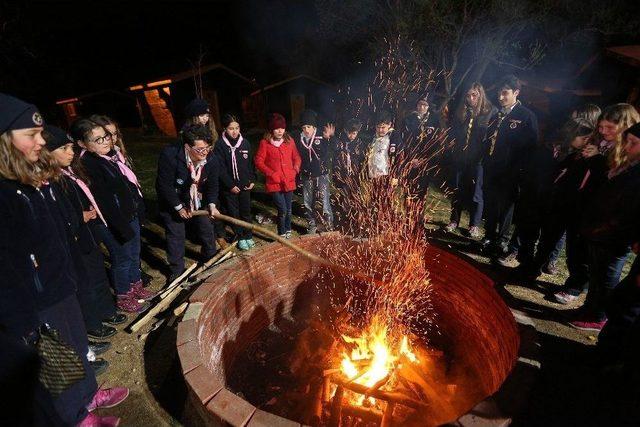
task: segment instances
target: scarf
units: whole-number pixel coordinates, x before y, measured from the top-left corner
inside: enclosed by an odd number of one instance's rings
[[[231,152],[231,157],[232,171],[233,177],[236,181],[240,181],[239,175],[238,168],[237,164],[236,149],[239,148],[243,141],[242,135],[240,134],[237,141],[235,145],[232,145],[226,136],[226,132],[223,131],[222,138],[226,145],[230,148]]]
[[[190,209],[192,212],[199,209],[201,206],[201,201],[198,192],[198,186],[200,182],[202,170],[204,166],[207,162],[206,159],[196,164],[192,161],[189,155],[187,150],[185,150],[187,165],[192,181],[189,192],[190,194]]]
[[[136,187],[138,194],[142,197],[141,187],[135,174],[129,166],[127,166],[126,161],[123,154],[119,151],[115,150],[115,154],[110,156],[108,155],[98,155],[101,157],[108,160],[113,163],[117,165],[121,173],[126,177],[128,181]]]
[[[319,157],[316,151],[314,150],[313,145],[316,134],[315,130],[313,134],[310,138],[308,142],[305,141],[304,133],[299,134],[301,138],[300,140],[302,145],[307,149],[309,156],[309,160],[311,163],[312,159],[312,152],[319,161]]]
[[[79,178],[73,171],[71,167],[63,168],[62,171],[63,174],[68,177],[78,185],[89,201],[91,205],[95,210],[97,214],[105,225],[107,225],[106,221],[98,206],[92,193],[86,183]]]
[[[275,140],[272,138],[270,138],[269,142],[274,146],[277,148],[279,148],[282,144],[284,142],[284,138],[283,138],[279,140]]]

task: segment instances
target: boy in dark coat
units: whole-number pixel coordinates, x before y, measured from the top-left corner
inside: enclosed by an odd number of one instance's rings
[[[490,120],[485,139],[482,160],[483,167],[486,215],[484,246],[489,248],[494,261],[506,251],[505,247],[508,242],[514,209],[522,176],[538,140],[538,124],[536,116],[517,99],[521,89],[521,83],[515,76],[511,75],[504,78],[498,87],[500,109]]]
[[[215,231],[210,218],[206,216],[191,217],[194,210],[207,209],[212,215],[217,213],[219,169],[218,159],[211,153],[212,136],[210,130],[205,125],[192,125],[185,128],[182,133],[183,144],[170,145],[164,148],[159,158],[156,186],[159,202],[159,213],[164,222],[167,242],[167,256],[171,273],[169,283],[184,271],[185,227],[187,220],[195,227],[202,244],[201,254],[204,261],[210,258],[216,253]]]

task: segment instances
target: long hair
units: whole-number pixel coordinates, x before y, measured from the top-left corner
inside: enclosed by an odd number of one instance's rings
[[[33,163],[29,162],[22,153],[12,144],[12,133],[9,131],[0,135],[0,176],[6,179],[15,180],[23,184],[36,187],[40,187],[44,181],[54,178],[57,174],[57,170],[49,153],[44,150],[41,151],[38,161]]]
[[[133,163],[132,160],[128,155],[121,130],[119,124],[115,120],[108,116],[95,114],[89,117],[89,121],[90,120],[96,123],[106,129],[106,125],[114,125],[116,128],[117,135],[112,135],[112,141],[116,149],[124,156],[126,163],[131,167]]]
[[[580,118],[587,121],[594,130],[597,126],[598,117],[602,114],[601,108],[595,104],[590,103],[584,105],[581,107],[574,110],[570,116],[574,119]]]
[[[294,140],[291,136],[286,130],[283,135],[283,139],[284,143],[293,142]],[[266,131],[263,135],[263,139],[268,141],[269,140],[272,138],[273,138],[273,136],[272,132],[268,131]]]
[[[640,122],[640,115],[633,105],[625,103],[618,103],[605,108],[598,119],[598,123],[605,120],[616,124],[618,133],[614,147],[610,150],[608,160],[610,168],[615,169],[626,162],[626,154],[624,148],[624,141],[622,135],[624,131],[633,125]]]
[[[579,116],[575,117],[572,116],[563,126],[560,131],[562,138],[560,149],[563,154],[570,152],[572,149],[571,144],[576,137],[586,136],[588,135],[593,136],[595,129],[595,124],[590,120]]]
[[[207,124],[211,132],[211,133],[214,143],[219,139],[219,135],[215,127],[215,122],[213,119],[211,114],[209,112],[209,119],[208,124]],[[198,125],[202,124],[198,121],[198,116],[194,116],[192,117],[188,117],[185,121],[186,125]]]
[[[464,122],[467,108],[466,101],[466,93],[471,90],[476,90],[479,94],[479,98],[476,107],[472,108],[472,115],[474,118],[480,115],[488,115],[492,109],[492,105],[488,98],[482,85],[478,82],[473,82],[466,90],[462,99],[458,106],[455,116],[459,122]]]
[[[83,166],[81,162],[79,157],[80,151],[75,143],[73,147],[74,151],[74,156],[70,165],[69,166],[75,175],[87,185],[89,186],[91,183]],[[65,184],[64,180],[60,180],[63,167],[57,162],[49,149],[45,146],[41,152],[46,151],[51,158],[52,164],[56,170],[56,172],[61,175],[55,177],[54,179],[62,181],[62,185],[66,185]],[[44,139],[48,142],[52,136],[44,129],[43,134]]]

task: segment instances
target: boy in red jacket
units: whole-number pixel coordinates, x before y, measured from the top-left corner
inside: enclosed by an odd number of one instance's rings
[[[278,234],[283,237],[291,238],[292,194],[296,187],[296,176],[300,172],[301,160],[294,141],[286,131],[286,120],[282,115],[275,113],[270,116],[268,124],[269,132],[265,134],[259,145],[255,158],[255,165],[266,177],[265,188],[266,192],[271,194],[278,212]]]

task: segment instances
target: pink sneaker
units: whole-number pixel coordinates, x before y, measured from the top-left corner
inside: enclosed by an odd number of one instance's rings
[[[455,231],[457,229],[458,225],[456,222],[450,222],[445,228],[446,231],[450,233]]]
[[[588,320],[578,320],[570,322],[569,321],[569,325],[574,328],[580,330],[594,332],[600,332],[605,325],[607,321],[605,320],[597,322]]]
[[[137,299],[133,294],[133,290],[131,290],[126,294],[117,296],[117,306],[118,310],[125,312],[132,313],[140,313],[144,311],[149,307],[149,303],[139,303]]]
[[[469,229],[469,234],[472,238],[476,239],[480,238],[482,233],[481,232],[480,228],[477,226],[471,226]]]
[[[559,292],[554,293],[554,299],[559,303],[564,304],[568,304],[578,299],[578,296],[562,291],[559,291]]]
[[[108,416],[102,417],[96,415],[90,412],[76,427],[117,427],[120,422],[120,418],[112,416]]]
[[[157,294],[149,290],[145,289],[142,280],[131,284],[131,290],[132,294],[135,298],[145,300],[150,300]]]
[[[91,412],[96,409],[112,408],[123,402],[129,396],[129,389],[125,387],[112,387],[114,388],[103,389],[99,389],[94,396],[92,402],[87,406],[87,410]]]

